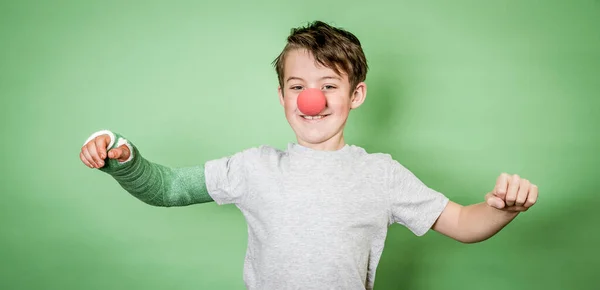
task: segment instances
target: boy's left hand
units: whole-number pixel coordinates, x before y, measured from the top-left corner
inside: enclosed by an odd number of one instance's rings
[[[517,175],[510,175],[503,172],[498,178],[494,190],[486,195],[486,200],[487,204],[495,208],[507,211],[516,212],[522,212],[527,210],[536,203],[538,196],[538,187],[530,182],[529,180],[521,178]]]

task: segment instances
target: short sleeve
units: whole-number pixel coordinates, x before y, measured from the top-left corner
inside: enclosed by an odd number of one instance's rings
[[[428,187],[410,171],[393,159],[390,165],[389,195],[390,199],[391,222],[401,224],[405,226],[417,236],[421,236],[428,232],[442,212],[446,206],[449,200],[446,196]]]
[[[226,204],[240,204],[243,200],[248,191],[248,172],[247,167],[249,151],[243,151],[233,155],[209,161],[205,163],[205,175],[207,190],[209,194],[217,204],[221,205]]]

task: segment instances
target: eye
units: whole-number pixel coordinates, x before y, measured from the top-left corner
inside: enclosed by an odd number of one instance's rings
[[[302,86],[298,85],[290,87],[291,90],[302,90]]]
[[[327,90],[331,90],[336,88],[335,86],[331,85],[327,85],[323,86],[323,89]]]

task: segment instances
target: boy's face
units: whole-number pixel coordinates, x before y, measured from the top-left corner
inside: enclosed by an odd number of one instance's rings
[[[344,145],[343,132],[350,110],[357,108],[363,103],[366,95],[366,84],[362,82],[355,87],[351,87],[347,75],[338,75],[332,69],[319,65],[310,53],[305,50],[292,50],[286,56],[284,70],[283,86],[278,88],[280,101],[284,109],[286,117],[296,135],[299,144],[308,147],[321,150],[338,150]],[[316,119],[306,119],[297,106],[297,97],[305,88],[316,88],[321,89],[326,97],[326,106]]]

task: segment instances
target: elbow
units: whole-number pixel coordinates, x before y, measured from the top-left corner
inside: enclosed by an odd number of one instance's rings
[[[141,199],[141,201],[148,205],[156,207],[168,207],[162,199],[151,199],[149,200]]]
[[[468,235],[470,234],[466,234],[464,235],[460,235],[454,238],[457,241],[464,244],[474,244],[479,243],[485,241],[491,237],[492,236],[476,235],[472,235],[474,234]]]
[[[168,204],[162,192],[155,192],[154,194],[148,195],[149,194],[141,195],[136,195],[137,198],[144,203],[151,206],[158,207],[168,207]]]
[[[460,239],[455,239],[459,242],[463,244],[475,244],[483,241],[487,239],[483,239],[467,238],[462,238]]]

